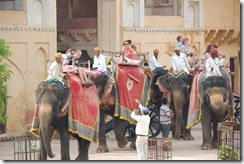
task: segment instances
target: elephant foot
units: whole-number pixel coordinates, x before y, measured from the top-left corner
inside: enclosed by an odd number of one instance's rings
[[[88,160],[88,156],[84,157],[81,157],[79,154],[78,158],[77,156],[75,160]]]
[[[130,145],[131,148],[136,149],[136,146],[135,141],[132,141]]]
[[[99,153],[104,153],[109,152],[109,150],[107,146],[103,146],[101,145],[97,148],[96,152]]]
[[[211,150],[212,149],[212,145],[208,144],[202,144],[201,147],[202,150]]]
[[[219,146],[218,142],[213,142],[212,144],[212,148],[215,149],[217,149]]]
[[[191,135],[183,137],[183,140],[194,140],[194,137],[193,137]]]
[[[127,143],[128,145],[128,141],[126,137],[125,139],[121,141],[117,141],[117,144],[119,148],[123,148],[126,147]]]

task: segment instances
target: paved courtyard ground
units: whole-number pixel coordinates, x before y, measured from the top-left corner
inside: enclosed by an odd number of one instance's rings
[[[200,150],[200,146],[202,142],[202,138],[201,125],[199,124],[192,128],[192,134],[195,139],[194,141],[176,140],[172,139],[172,160],[217,160],[217,149],[211,150]],[[89,159],[92,160],[137,160],[137,154],[135,149],[130,148],[129,144],[124,148],[121,149],[117,147],[117,143],[113,131],[108,133],[107,142],[110,151],[107,153],[96,153],[96,149],[98,146],[98,144],[91,144],[89,151]],[[0,160],[14,160],[14,150],[13,141],[9,141],[7,142],[0,142]],[[52,143],[52,147],[53,151],[56,155],[55,158],[48,160],[60,160],[60,149],[59,140],[54,140]],[[77,153],[77,140],[70,140],[70,155],[72,160],[76,159]],[[157,137],[161,137],[161,135]]]

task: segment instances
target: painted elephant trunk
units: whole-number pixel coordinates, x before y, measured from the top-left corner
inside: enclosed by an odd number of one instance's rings
[[[52,117],[52,110],[53,110],[51,105],[49,104],[41,104],[39,110],[39,115],[40,127],[42,138],[41,138],[44,144],[44,147],[46,151],[48,156],[51,158],[55,157],[55,154],[52,152],[51,147],[50,140],[51,138],[50,133],[50,129]]]
[[[223,90],[218,88],[215,88],[208,94],[209,98],[210,104],[212,108],[212,110],[216,112],[217,113],[224,113],[226,110],[228,105],[226,93],[225,95]]]

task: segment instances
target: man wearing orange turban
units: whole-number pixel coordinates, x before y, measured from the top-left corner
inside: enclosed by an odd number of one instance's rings
[[[54,54],[55,60],[50,66],[48,72],[48,74],[47,81],[52,82],[56,80],[60,83],[61,83],[64,88],[63,78],[64,76],[62,69],[62,54],[59,52]]]

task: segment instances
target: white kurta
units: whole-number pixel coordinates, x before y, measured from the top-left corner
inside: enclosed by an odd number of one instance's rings
[[[57,63],[55,60],[49,67],[47,80],[48,80],[52,78],[54,78],[59,81],[62,82],[62,80],[64,76],[63,72],[62,71],[62,63]]]
[[[190,68],[190,66],[188,62],[184,53],[180,53],[180,56],[179,56],[174,53],[172,59],[172,65],[173,71],[177,71],[176,70],[180,72],[181,71],[183,70],[184,71],[188,74],[190,74],[189,70]]]
[[[105,56],[101,54],[99,54],[98,58],[96,54],[94,57],[94,61],[93,68],[96,68],[97,66],[97,70],[102,72],[106,72],[107,71],[106,62]]]
[[[154,55],[150,58],[149,65],[150,71],[152,72],[158,67],[163,67],[160,65],[159,64],[155,56]]]
[[[210,76],[222,76],[219,69],[219,59],[217,58],[214,59],[210,57],[210,59],[209,57],[206,61],[206,72],[207,70],[206,78]],[[213,71],[212,69],[213,67]]]

